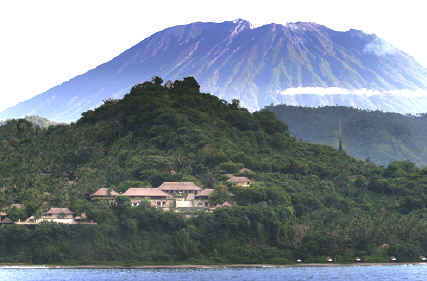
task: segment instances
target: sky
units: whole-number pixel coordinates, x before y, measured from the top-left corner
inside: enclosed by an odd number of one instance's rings
[[[249,21],[256,27],[271,23],[283,24],[300,21],[315,22],[336,30],[345,31],[351,28],[362,30],[367,33],[374,33],[396,47],[416,58],[422,64],[427,67],[427,38],[425,30],[427,23],[426,11],[427,1],[415,0],[398,1],[394,0],[338,0],[299,0],[253,1],[228,0],[202,1],[204,0],[145,1],[122,0],[118,1],[102,0],[24,0],[10,1],[2,0],[0,6],[0,111],[19,102],[26,100],[114,58],[122,52],[158,31],[172,26],[199,21],[210,21],[219,22],[241,18]]]

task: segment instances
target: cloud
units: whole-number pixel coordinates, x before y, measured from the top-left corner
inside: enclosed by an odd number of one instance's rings
[[[390,55],[398,53],[398,49],[394,48],[391,44],[380,38],[376,37],[374,40],[364,46],[363,52],[370,54],[374,54],[378,56]]]

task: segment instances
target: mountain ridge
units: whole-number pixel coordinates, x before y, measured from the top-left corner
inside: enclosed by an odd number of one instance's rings
[[[327,145],[338,149],[338,139],[341,138],[341,144],[346,153],[358,159],[364,160],[368,159],[378,165],[388,165],[394,161],[409,160],[422,167],[427,165],[427,151],[424,146],[427,141],[427,121],[426,114],[418,115],[406,115],[376,111],[363,110],[349,107],[335,106],[313,108],[282,105],[266,107],[266,110],[272,111],[278,119],[288,124],[291,134],[297,138],[308,142]]]
[[[133,85],[148,80],[157,75],[172,81],[193,75],[200,83],[203,91],[210,92],[229,101],[236,98],[246,107],[253,111],[271,104],[292,103],[292,97],[283,93],[285,89],[301,87],[338,87],[348,89],[373,89],[383,91],[406,89],[427,89],[427,74],[426,69],[404,52],[396,49],[375,35],[352,29],[348,31],[335,31],[325,26],[313,23],[299,22],[285,25],[273,23],[254,28],[248,21],[240,20],[219,23],[211,22],[199,22],[171,27],[155,33],[109,61],[48,90],[38,96],[7,109],[0,114],[0,118],[15,118],[27,115],[41,115],[55,121],[72,121],[79,118],[80,113],[100,105],[104,99],[122,97]],[[313,96],[300,96],[298,103],[311,103],[315,104],[339,102],[340,97],[333,97],[329,100],[315,95]],[[378,106],[397,111],[410,107],[407,103],[401,108],[399,100],[389,102],[387,98],[381,98]],[[358,96],[354,102],[363,106],[373,102],[371,97]],[[417,100],[414,104],[423,104]],[[394,107],[387,107],[391,102]]]

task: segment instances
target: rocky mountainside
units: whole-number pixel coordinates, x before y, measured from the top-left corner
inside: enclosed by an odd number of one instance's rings
[[[148,80],[157,75],[167,80],[174,80],[189,76],[195,76],[204,91],[209,91],[226,100],[238,98],[242,105],[252,110],[257,110],[267,105],[282,103],[313,106],[332,104],[340,104],[387,111],[414,112],[422,111],[425,98],[418,93],[426,87],[427,71],[411,57],[374,35],[353,29],[345,32],[335,31],[324,26],[313,23],[270,24],[254,28],[245,19],[220,23],[200,22],[168,28],[147,38],[110,61],[28,100],[6,110],[0,114],[1,119],[21,117],[27,115],[42,115],[52,120],[61,122],[75,120],[86,110],[98,106],[107,98],[118,98],[128,91],[131,85]],[[418,91],[416,95],[406,91]]]

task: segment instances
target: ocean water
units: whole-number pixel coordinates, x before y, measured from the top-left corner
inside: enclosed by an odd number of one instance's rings
[[[284,281],[304,281],[308,280],[315,281],[395,281],[427,281],[427,265],[395,265],[391,266],[348,266],[326,267],[297,267],[275,268],[244,268],[222,269],[42,269],[27,269],[5,268],[0,268],[0,281],[75,281],[135,281],[139,280],[150,281],[223,281],[227,280],[242,281],[255,281],[266,280],[273,281],[277,280]]]

